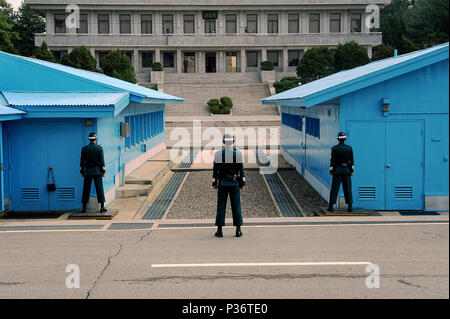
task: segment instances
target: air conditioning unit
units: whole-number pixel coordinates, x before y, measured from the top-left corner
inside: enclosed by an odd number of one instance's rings
[[[130,135],[130,127],[129,123],[121,122],[120,123],[120,136],[123,137],[129,137]]]

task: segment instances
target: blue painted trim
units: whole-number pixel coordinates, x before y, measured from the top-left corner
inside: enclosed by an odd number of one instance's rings
[[[22,114],[20,115],[0,115],[0,122],[3,121],[18,120],[23,118],[26,114]]]
[[[121,99],[115,104],[114,117],[115,117],[123,111],[130,103],[131,97],[130,99],[130,94],[128,94]]]
[[[72,112],[70,113],[62,111],[49,112],[45,111],[39,112],[40,111],[28,113],[22,116],[25,118],[110,118],[114,117],[114,113],[112,109],[107,111],[100,112],[91,111],[93,112],[82,112],[76,113]]]
[[[0,210],[4,212],[4,173],[3,169],[0,168]],[[0,122],[0,162],[2,166],[3,164],[3,131],[2,122]]]
[[[176,100],[178,99],[160,99],[148,98],[144,98],[143,100],[142,98],[142,103],[149,104],[161,104],[172,103],[179,104],[184,102],[184,99]]]

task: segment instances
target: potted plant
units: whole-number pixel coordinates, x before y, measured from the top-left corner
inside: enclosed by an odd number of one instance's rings
[[[162,64],[159,62],[154,62],[152,63],[151,78],[151,83],[158,85],[159,84],[164,84],[164,73]]]
[[[261,62],[261,78],[262,82],[267,83],[271,83],[275,82],[275,67],[273,62],[269,61],[265,61]]]

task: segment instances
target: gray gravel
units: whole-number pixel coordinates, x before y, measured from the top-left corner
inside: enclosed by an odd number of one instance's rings
[[[217,191],[211,185],[212,175],[212,171],[201,171],[197,172],[190,172],[182,188],[174,202],[166,218],[169,219],[215,219],[217,202]],[[241,192],[242,210],[245,224],[245,217],[251,217],[281,217],[273,202],[264,180],[258,171],[246,170],[246,177],[247,182],[245,190]],[[226,217],[232,217],[230,202],[228,199]]]
[[[291,170],[279,170],[278,172],[281,177],[284,181],[307,216],[314,216],[316,211],[321,207],[327,206],[328,204],[295,169]]]

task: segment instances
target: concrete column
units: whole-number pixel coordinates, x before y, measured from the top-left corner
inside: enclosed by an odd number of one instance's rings
[[[218,14],[216,22],[216,34],[224,34],[225,32],[225,25],[224,20],[225,22],[225,16],[223,12],[224,11],[219,11]]]
[[[155,11],[152,18],[153,20],[153,34],[157,35],[161,35],[162,33],[162,16],[160,11]]]
[[[244,48],[242,48],[241,51],[240,62],[241,68],[241,72],[244,73],[246,72],[246,64],[247,66],[246,57],[246,52]]]
[[[135,49],[134,51],[133,49],[133,65],[135,72],[138,72],[140,70],[139,59],[139,51]]]
[[[305,34],[309,33],[309,16],[308,11],[303,11],[301,14],[301,28],[300,32],[303,34]]]
[[[261,51],[261,61],[259,62],[267,61],[267,49],[265,48],[264,47]]]
[[[372,46],[368,46],[367,49],[369,58],[372,59],[372,48],[373,50]]]
[[[47,12],[46,15],[46,34],[54,34],[55,32],[54,20],[53,13],[51,12]]]
[[[158,48],[156,48],[155,51],[154,61],[157,62],[158,62],[162,63],[161,58],[161,50]]]
[[[282,34],[287,34],[288,32],[288,14],[286,11],[282,11],[280,15],[279,14],[280,23],[279,21],[280,27],[279,33]]]
[[[220,73],[224,73],[226,72],[225,55],[225,51],[219,51],[218,54],[219,63],[218,64],[218,72]]]
[[[329,33],[330,31],[329,19],[329,15],[328,11],[325,11],[321,12],[321,33]]]
[[[120,27],[119,16],[118,12],[113,11],[110,15],[110,34],[114,34],[115,35],[120,34]]]
[[[238,33],[241,34],[245,34],[246,20],[246,16],[245,11],[241,11],[239,12],[238,27]]]
[[[202,14],[202,11],[198,11],[196,14],[197,19],[196,22],[196,33],[199,34],[204,34],[204,22]]]
[[[289,49],[285,48],[283,50],[283,72],[288,72],[289,70],[288,61],[289,63],[288,58],[288,50]]]
[[[267,15],[265,11],[260,11],[258,16],[259,24],[258,29],[259,27],[259,33],[264,34],[268,33],[267,32]]]
[[[176,52],[176,65],[177,73],[182,73],[182,53],[181,49],[177,49]]]
[[[97,13],[95,10],[94,12],[90,12],[88,16],[88,30],[89,34],[95,35],[98,34],[98,18]]]
[[[342,33],[346,34],[350,33],[350,13],[348,12],[343,12],[342,15],[342,26],[341,24]]]
[[[205,73],[205,56],[204,51],[198,51],[197,57],[197,61],[196,62],[198,65],[198,73]]]
[[[139,12],[134,12],[132,15],[132,34],[141,34],[141,21]]]

